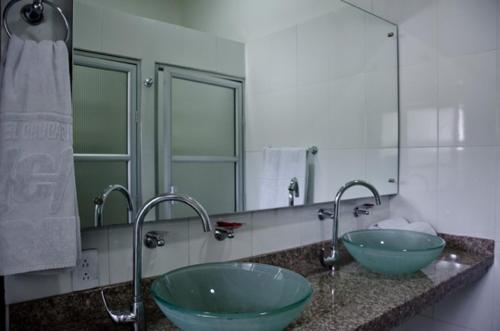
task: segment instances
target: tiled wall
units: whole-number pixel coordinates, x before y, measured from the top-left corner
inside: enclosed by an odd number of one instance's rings
[[[144,228],[144,232],[153,230],[168,231],[166,246],[152,250],[143,248],[143,277],[149,277],[158,275],[179,267],[198,263],[231,260],[304,245],[330,239],[332,221],[319,221],[316,215],[317,209],[326,206],[314,206],[246,213],[223,218],[246,224],[241,229],[236,231],[234,239],[228,239],[222,242],[216,241],[211,233],[204,233],[199,219],[147,223]],[[128,226],[82,232],[82,244],[84,249],[97,249],[99,253],[99,286],[132,280],[132,228]],[[6,278],[6,300],[8,304],[73,291],[70,272],[65,273],[20,275]],[[372,209],[371,215],[358,218],[352,217],[352,210],[355,205],[365,201],[346,201],[341,211],[340,233],[367,226],[372,223],[388,217],[389,213],[388,198],[384,197],[382,206]]]
[[[407,216],[414,220],[429,221],[441,232],[470,235],[500,240],[500,203],[499,199],[500,179],[500,120],[499,98],[500,86],[498,81],[500,45],[499,20],[499,0],[367,0],[355,2],[400,25],[401,83],[401,162],[400,195],[391,200],[391,214]],[[484,279],[469,288],[449,297],[422,316],[403,326],[399,330],[495,331],[500,330],[500,315],[498,309],[500,302],[500,268],[496,264]],[[500,252],[497,248],[497,259]]]
[[[339,187],[352,178],[366,179],[375,185],[382,194],[397,194],[397,183],[388,182],[390,178],[397,178],[398,169],[397,94],[397,39],[387,37],[389,32],[396,33],[396,26],[344,4],[335,10],[285,29],[251,41],[246,44],[246,61],[247,95],[245,132],[246,170],[247,208],[259,209],[259,179],[262,168],[263,148],[268,147],[303,147],[318,146],[319,152],[314,158],[313,202],[324,202],[332,199],[332,187]],[[360,188],[348,192],[349,197],[367,196],[367,190]]]

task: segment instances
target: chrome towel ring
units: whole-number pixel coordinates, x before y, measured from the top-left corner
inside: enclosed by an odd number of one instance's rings
[[[45,4],[49,6],[55,10],[59,15],[62,19],[65,25],[66,33],[64,41],[67,43],[70,38],[70,28],[69,23],[63,12],[60,7],[59,7],[50,1],[46,0],[34,0],[32,4],[28,4],[22,7],[21,12],[21,16],[28,24],[33,25],[37,25],[42,22],[44,17],[43,14]],[[3,20],[3,26],[8,36],[11,37],[12,34],[8,25],[7,20],[7,16],[9,11],[13,5],[17,3],[22,0],[12,0],[5,6],[2,18]]]

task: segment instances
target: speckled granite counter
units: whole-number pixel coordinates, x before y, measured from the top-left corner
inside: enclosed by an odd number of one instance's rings
[[[475,281],[484,275],[493,262],[494,242],[489,240],[442,235],[447,242],[447,247],[440,258],[418,273],[408,277],[389,277],[375,274],[367,271],[350,259],[343,261],[343,266],[333,275],[320,267],[317,262],[316,254],[321,244],[317,244],[267,255],[246,259],[246,261],[272,264],[289,268],[306,276],[313,285],[314,292],[312,300],[301,316],[288,330],[390,330],[406,319],[418,313],[444,297],[451,292]],[[93,290],[12,305],[10,310],[11,330],[76,330],[80,331],[95,330],[128,330],[127,326],[111,324],[104,311],[97,291]],[[149,331],[176,330],[161,313],[149,297],[146,304]],[[107,289],[108,297],[112,298],[115,304],[126,304],[130,296],[130,288],[127,283]],[[144,286],[148,288],[152,280],[144,280]]]

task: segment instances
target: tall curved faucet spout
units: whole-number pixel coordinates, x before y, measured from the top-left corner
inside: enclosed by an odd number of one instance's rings
[[[134,206],[132,198],[130,192],[124,186],[117,184],[109,185],[100,196],[94,199],[95,208],[94,217],[94,223],[95,227],[99,227],[104,225],[103,218],[104,210],[104,206],[106,202],[108,197],[112,192],[116,191],[121,193],[126,199],[128,207],[128,219],[127,221],[129,224],[132,223],[133,217]]]
[[[331,268],[340,260],[340,256],[338,248],[338,235],[339,215],[340,205],[341,199],[345,192],[352,187],[357,186],[361,186],[367,188],[373,194],[376,205],[381,205],[381,199],[379,193],[375,187],[371,184],[365,181],[361,180],[354,180],[348,182],[339,189],[335,197],[333,204],[333,212],[328,212],[320,211],[319,217],[329,216],[333,220],[332,237],[332,243],[331,254],[327,255],[324,251],[321,252],[320,261],[324,267]]]
[[[201,219],[203,228],[206,233],[212,231],[212,227],[210,219],[204,207],[197,201],[190,196],[170,193],[157,196],[147,201],[137,214],[134,225],[133,248],[133,297],[132,310],[129,312],[118,312],[110,310],[107,305],[104,294],[102,294],[106,309],[111,318],[115,321],[123,323],[133,323],[133,331],[146,331],[144,311],[144,306],[141,287],[142,273],[142,232],[143,224],[148,213],[156,206],[164,202],[174,201],[184,203],[193,209]]]

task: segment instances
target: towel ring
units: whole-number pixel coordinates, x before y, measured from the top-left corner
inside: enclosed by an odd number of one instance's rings
[[[60,7],[59,7],[50,1],[46,0],[35,0],[32,4],[28,4],[22,7],[21,11],[21,15],[25,21],[32,25],[37,25],[41,23],[43,19],[43,4],[46,4],[54,9],[59,15],[62,19],[65,25],[66,33],[64,41],[67,43],[70,38],[70,28],[69,23],[63,12]],[[7,18],[8,12],[12,6],[22,0],[12,0],[5,6],[2,18],[3,20],[3,26],[7,34],[10,38],[12,34],[10,30],[7,22]],[[32,16],[27,16],[31,14],[35,14]]]

